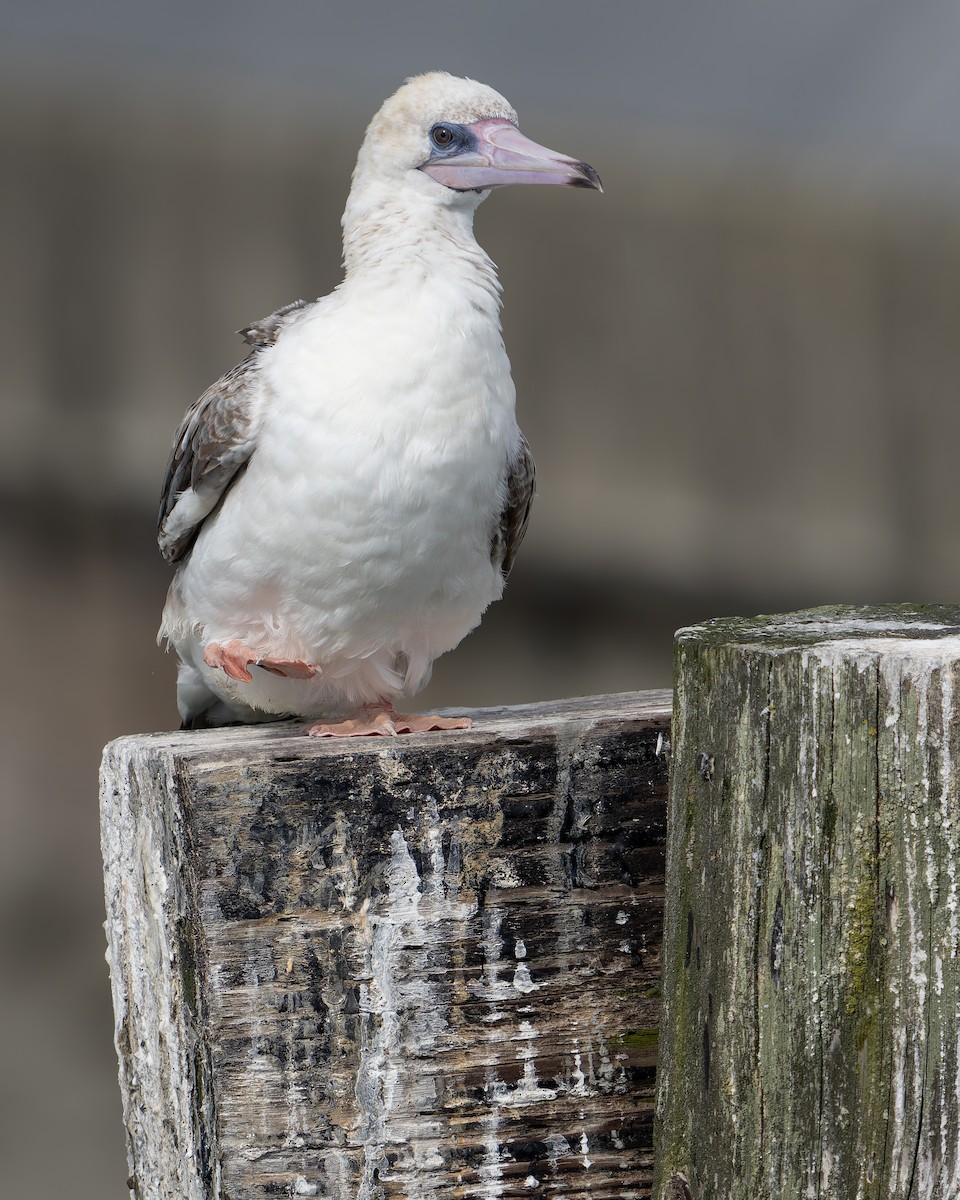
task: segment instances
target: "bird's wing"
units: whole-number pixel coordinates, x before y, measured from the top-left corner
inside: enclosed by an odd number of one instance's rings
[[[305,305],[301,300],[240,331],[244,338],[254,349],[249,356],[215,383],[188,410],[176,434],[163,482],[158,523],[158,540],[163,557],[172,564],[183,558],[188,552],[204,520],[213,511],[254,451],[265,404],[265,393],[260,375],[260,352],[275,342],[284,324]]]
[[[535,463],[526,439],[521,435],[516,454],[508,465],[505,481],[505,502],[492,540],[491,551],[492,560],[499,564],[505,579],[509,575],[527,527],[535,489],[536,477]]]
[[[247,343],[257,348],[262,348],[272,345],[276,340],[283,326],[289,322],[292,314],[298,313],[306,307],[306,303],[302,300],[298,300],[280,308],[265,318],[240,330],[240,334]]]

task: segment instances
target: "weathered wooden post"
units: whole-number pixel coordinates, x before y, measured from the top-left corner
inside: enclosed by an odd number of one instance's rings
[[[479,712],[470,732],[346,742],[307,739],[295,725],[124,738],[107,747],[101,779],[109,951],[132,1186],[139,1200],[238,1200],[293,1195],[372,1200],[379,1198],[638,1197],[649,1195],[655,1048],[657,1027],[669,693],[660,692]]]
[[[656,1199],[689,1193],[694,1200],[880,1199],[955,1200],[960,1196],[960,619],[960,608],[826,609],[751,621],[721,620],[680,631],[677,642],[664,954],[664,997],[658,1092]]]

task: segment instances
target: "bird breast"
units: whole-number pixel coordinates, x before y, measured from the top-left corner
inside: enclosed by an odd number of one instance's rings
[[[433,656],[458,642],[502,589],[501,573],[490,563],[490,539],[502,505],[504,467],[519,438],[514,413],[514,389],[496,315],[481,300],[450,288],[413,289],[391,296],[385,288],[367,295],[347,284],[280,339],[264,356],[263,381],[268,393],[267,413],[255,453],[214,521],[208,522],[191,556],[195,565],[183,582],[199,606],[236,614],[246,636],[261,623],[271,625],[289,653],[327,657],[369,653],[429,637],[422,651]]]

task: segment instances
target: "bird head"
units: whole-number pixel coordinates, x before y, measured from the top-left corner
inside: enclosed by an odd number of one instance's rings
[[[517,113],[497,91],[475,81],[438,72],[412,77],[382,105],[367,129],[354,176],[355,189],[369,179],[446,205],[473,208],[494,188],[514,184],[550,184],[602,189],[598,174],[591,166],[546,148],[526,138],[517,128]]]

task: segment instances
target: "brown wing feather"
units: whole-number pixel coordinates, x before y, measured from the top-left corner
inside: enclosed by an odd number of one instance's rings
[[[526,531],[535,490],[536,478],[535,462],[526,439],[521,435],[517,454],[509,465],[506,480],[506,498],[498,526],[494,533],[491,546],[491,557],[494,562],[498,561],[505,579],[509,574]]]
[[[238,331],[245,341],[250,345],[262,348],[273,344],[290,314],[298,312],[306,307],[306,303],[302,300],[297,300],[280,308],[268,316]]]
[[[245,464],[253,450],[259,413],[259,389],[251,388],[251,377],[256,371],[256,357],[251,355],[207,390],[187,412],[177,432],[163,481],[158,519],[158,539],[163,556],[170,563],[177,562],[187,553],[205,518],[216,505],[241,467]]]
[[[261,352],[275,342],[285,324],[306,305],[298,300],[240,332],[255,350],[213,385],[188,409],[175,436],[162,487],[158,524],[158,541],[164,558],[172,564],[186,556],[206,517],[216,507],[254,451],[262,413],[263,395],[258,376]]]

